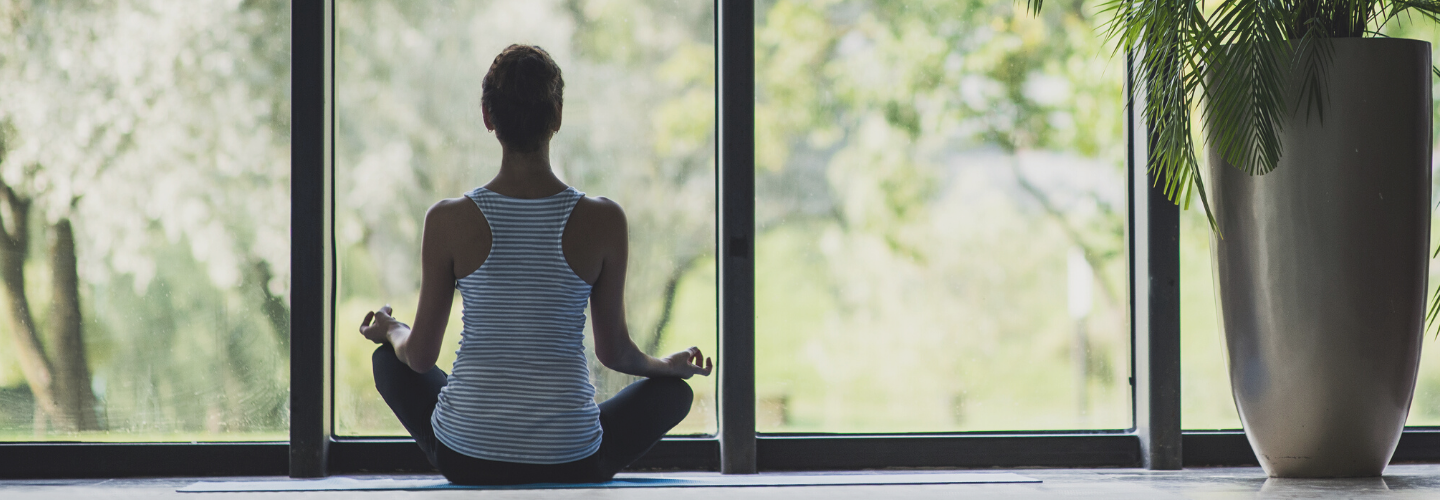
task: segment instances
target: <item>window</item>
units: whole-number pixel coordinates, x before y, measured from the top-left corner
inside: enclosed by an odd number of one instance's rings
[[[778,1],[756,5],[756,310],[758,427],[761,432],[832,432],[855,433],[1102,429],[1131,428],[1125,236],[1124,62],[1094,36],[1098,21],[1078,4],[1052,5],[1036,18],[1010,0],[971,2]]]
[[[0,292],[25,297],[0,309],[0,456],[13,457],[0,476],[50,475],[61,461],[76,475],[248,474],[419,471],[427,466],[372,390],[365,357],[371,347],[352,332],[362,312],[389,300],[404,318],[415,299],[415,255],[423,210],[489,179],[498,149],[478,126],[478,83],[491,56],[512,40],[539,43],[555,54],[572,85],[555,153],[562,178],[626,205],[632,227],[631,328],[652,352],[697,345],[721,356],[719,377],[692,381],[700,396],[689,419],[647,457],[646,467],[702,469],[726,470],[930,466],[1115,466],[1246,463],[1253,458],[1242,434],[1194,432],[1179,434],[1180,426],[1215,429],[1235,426],[1211,311],[1204,222],[1148,195],[1143,172],[1144,124],[1125,107],[1126,60],[1097,43],[1092,16],[1055,4],[1036,19],[999,0],[972,2],[595,0],[321,2],[120,0],[75,6],[22,0],[0,8],[0,179],[15,195],[0,201],[1,242],[22,252],[0,252]],[[1440,368],[1427,348],[1411,424],[1436,423]],[[1404,460],[1439,460],[1433,429],[1410,429],[1395,455]],[[1177,270],[1184,288],[1178,301],[1133,290]],[[42,359],[65,396],[30,388]],[[90,402],[47,410],[41,399],[72,401],[88,387]],[[1184,353],[1183,376],[1159,362]],[[1162,236],[1166,228],[1182,231],[1179,248]],[[172,442],[76,445],[51,441]],[[625,382],[603,378],[600,398]]]
[[[1230,390],[1224,340],[1218,324],[1209,242],[1211,235],[1209,224],[1201,206],[1181,213],[1181,236],[1180,240],[1181,282],[1182,423],[1185,429],[1241,429],[1241,423]]]
[[[512,42],[540,44],[556,59],[566,77],[565,120],[550,149],[557,176],[591,195],[613,198],[625,208],[629,220],[631,251],[626,296],[630,336],[649,354],[666,354],[695,345],[713,356],[716,347],[715,216],[714,20],[711,4],[691,1],[529,2],[412,1],[337,2],[336,85],[336,238],[339,268],[336,331],[335,433],[340,436],[407,435],[374,389],[369,361],[374,345],[354,332],[365,313],[389,302],[402,320],[412,317],[419,289],[419,243],[425,209],[441,198],[457,197],[489,180],[499,170],[500,144],[484,129],[479,105],[481,82],[494,56]],[[695,377],[690,382],[698,397],[689,416],[672,434],[715,434],[715,378]],[[591,373],[601,401],[632,382],[632,378],[601,367],[591,353]],[[458,294],[439,366],[448,371],[461,334]]]
[[[0,441],[280,441],[288,428],[289,260],[289,11],[286,1],[178,2],[122,0],[96,3],[10,1],[0,8],[0,141],[1,269],[6,300],[0,325]]]

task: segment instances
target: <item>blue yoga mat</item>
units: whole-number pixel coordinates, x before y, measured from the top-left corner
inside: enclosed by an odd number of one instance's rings
[[[198,482],[177,490],[179,492],[243,492],[419,490],[473,489],[490,490],[541,489],[629,488],[644,487],[741,487],[786,486],[875,485],[967,484],[976,483],[1040,483],[1040,480],[1012,473],[974,472],[951,473],[896,473],[828,474],[690,475],[667,474],[663,475],[624,475],[604,483],[575,484],[553,483],[506,486],[470,486],[454,485],[443,479],[361,479],[346,477],[334,477],[312,480],[234,481]]]

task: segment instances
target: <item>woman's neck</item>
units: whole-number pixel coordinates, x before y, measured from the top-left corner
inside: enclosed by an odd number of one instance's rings
[[[503,153],[499,172],[484,188],[506,196],[529,199],[547,197],[563,190],[568,186],[555,175],[551,167],[548,152],[548,141],[532,152],[519,152],[502,145]]]

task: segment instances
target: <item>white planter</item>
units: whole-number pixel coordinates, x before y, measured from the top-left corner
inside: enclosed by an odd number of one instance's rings
[[[1430,43],[1404,39],[1336,39],[1323,126],[1299,108],[1283,133],[1283,155],[1277,170],[1252,177],[1226,164],[1210,150],[1211,194],[1223,238],[1212,237],[1217,297],[1226,342],[1232,391],[1249,440],[1266,473],[1275,477],[1380,476],[1393,453],[1409,411],[1420,357],[1428,256],[1431,147],[1431,68]]]

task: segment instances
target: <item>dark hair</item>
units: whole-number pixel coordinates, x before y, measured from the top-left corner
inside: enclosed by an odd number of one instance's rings
[[[550,137],[560,118],[564,84],[560,68],[540,46],[512,44],[497,55],[482,82],[482,107],[488,111],[498,139],[507,146],[522,152],[538,151],[541,143]]]

